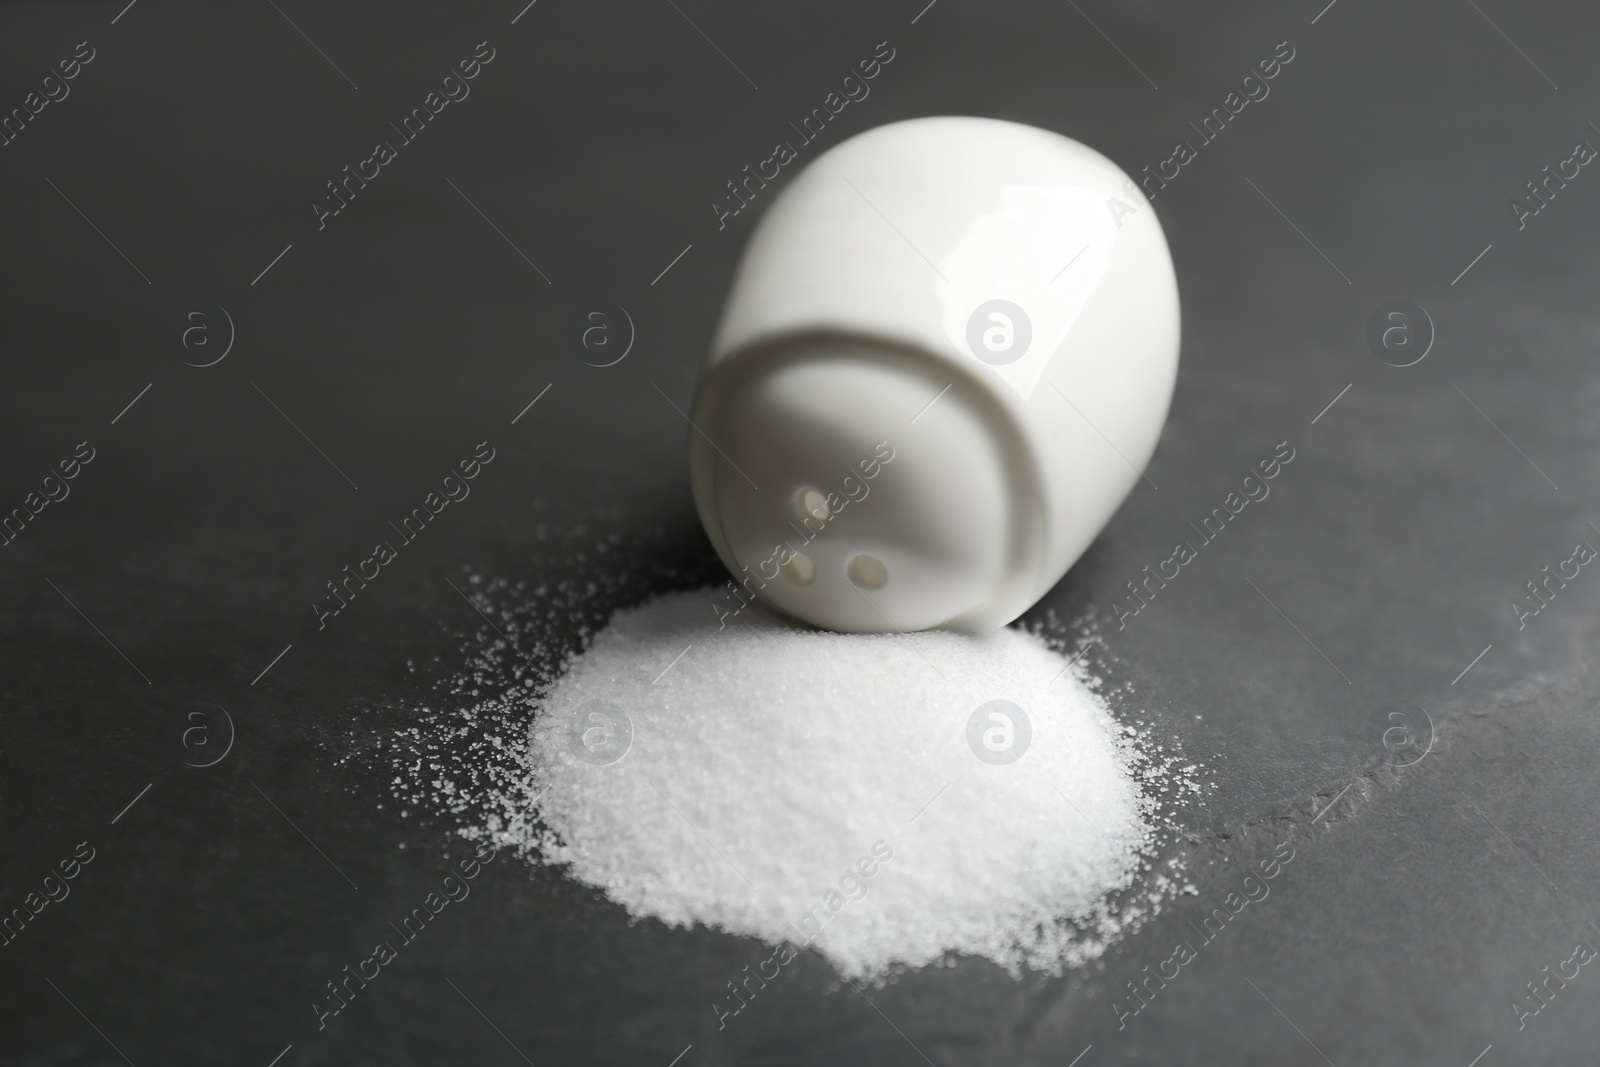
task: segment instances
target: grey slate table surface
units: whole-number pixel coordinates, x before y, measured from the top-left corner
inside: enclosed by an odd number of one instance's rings
[[[19,1064],[658,1064],[835,1064],[1483,1064],[1592,1062],[1600,1025],[1600,972],[1589,966],[1536,1002],[1526,986],[1599,939],[1594,645],[1600,582],[1586,567],[1520,628],[1513,600],[1597,533],[1597,189],[1586,165],[1520,227],[1509,201],[1599,135],[1593,11],[1552,2],[1036,3],[749,5],[708,3],[214,4],[113,1],[0,8],[0,107],[10,112],[86,40],[93,57],[0,151],[6,240],[0,250],[0,505],[9,514],[86,440],[95,458],[0,550],[0,911],[11,912],[86,841],[94,859],[0,950],[0,1062]],[[687,498],[682,406],[758,203],[720,230],[710,203],[883,40],[896,56],[815,147],[894,119],[958,112],[1019,120],[1081,138],[1138,174],[1189,141],[1196,155],[1155,198],[1183,286],[1183,357],[1172,415],[1148,478],[1038,612],[1099,617],[1117,711],[1177,740],[1215,785],[1161,859],[1182,858],[1196,889],[1081,971],[1016,980],[973,960],[857,995],[811,958],[721,1032],[709,1005],[755,948],[736,937],[643,924],[561,876],[497,858],[465,901],[322,1031],[310,1005],[391,916],[408,911],[463,852],[450,819],[396,805],[382,761],[362,757],[389,724],[372,710],[420,697],[428,662],[475,622],[447,578],[583,574],[574,554],[603,535],[638,581],[594,613],[717,573]],[[381,530],[486,438],[498,453],[472,490],[323,630],[308,606]],[[1112,612],[1124,588],[1284,440],[1296,458],[1196,561],[1119,631]],[[484,40],[494,58],[434,123],[320,229],[314,202]],[[1126,984],[1167,958],[1257,864],[1289,846],[1293,861],[1134,1016]],[[1425,360],[1401,369],[1376,359],[1363,333],[1372,311],[1393,298],[1423,305],[1437,334]],[[637,344],[615,367],[586,366],[574,321],[612,305],[628,309]],[[1295,58],[1210,144],[1193,128],[1284,40]],[[1393,702],[1409,702],[1413,747],[1380,744]]]

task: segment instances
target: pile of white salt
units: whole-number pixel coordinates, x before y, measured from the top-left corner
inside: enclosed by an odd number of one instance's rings
[[[530,743],[518,753],[521,795],[534,798],[513,820],[491,815],[486,832],[503,844],[521,845],[640,916],[679,926],[704,926],[822,952],[846,978],[870,978],[967,953],[1008,967],[1055,971],[1097,953],[1120,922],[1107,900],[1131,886],[1151,839],[1154,804],[1138,787],[1139,754],[1098,695],[1041,638],[1012,628],[981,638],[941,632],[863,636],[816,632],[752,607],[719,628],[714,591],[674,593],[617,615],[546,690],[528,695],[539,704]]]

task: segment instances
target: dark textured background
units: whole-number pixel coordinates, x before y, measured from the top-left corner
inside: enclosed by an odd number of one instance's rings
[[[23,1064],[260,1064],[428,1064],[602,1063],[681,1064],[1470,1064],[1581,1062],[1600,1036],[1600,972],[1589,966],[1519,1032],[1512,1001],[1598,930],[1593,648],[1599,579],[1587,570],[1520,633],[1510,603],[1529,579],[1595,534],[1597,177],[1588,168],[1520,232],[1506,201],[1595,130],[1594,12],[1545,0],[1194,5],[1156,2],[857,4],[603,3],[520,4],[113,3],[0,8],[0,108],[10,109],[83,39],[98,56],[0,157],[6,240],[0,252],[0,508],[11,509],[84,439],[96,460],[0,554],[0,908],[8,912],[83,840],[95,860],[0,955],[0,1062]],[[1183,287],[1183,359],[1171,418],[1149,475],[1085,559],[1044,602],[1060,618],[1100,614],[1117,711],[1178,740],[1217,786],[1163,858],[1184,858],[1196,887],[1089,969],[1017,982],[978,962],[907,977],[865,1000],[808,958],[719,1034],[710,1003],[758,947],[730,936],[636,924],[591,892],[505,856],[356,1002],[319,1034],[309,1003],[462,855],[449,819],[398,808],[372,741],[390,725],[370,710],[423,697],[427,662],[478,623],[446,577],[582,574],[574,555],[604,536],[636,586],[609,586],[598,613],[715,570],[687,498],[684,422],[654,387],[684,406],[753,212],[717,232],[710,199],[886,38],[897,56],[820,142],[907,117],[961,112],[1025,121],[1081,138],[1134,172],[1161,159],[1280,40],[1297,57],[1156,201]],[[1282,439],[1298,450],[1265,503],[1253,506],[1122,633],[1107,618],[1117,592]],[[307,603],[486,437],[499,458],[352,606],[319,633]],[[497,58],[412,146],[321,233],[308,204],[483,39]],[[1121,1032],[1110,1002],[1285,840],[1296,858],[1221,936]],[[1366,317],[1393,297],[1425,305],[1438,337],[1424,362],[1396,370],[1367,351]],[[1395,699],[1426,708],[1438,732],[1424,761],[1396,770],[1369,721]],[[583,366],[574,318],[606,303],[628,308],[638,344],[617,367]],[[226,708],[238,732],[228,758],[205,770],[180,738],[198,701]],[[238,326],[229,358],[206,370],[180,340],[198,310],[223,341],[222,307]]]

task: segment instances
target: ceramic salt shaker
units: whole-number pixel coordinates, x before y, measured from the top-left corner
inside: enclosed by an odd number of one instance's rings
[[[1007,624],[1033,605],[1079,558],[1137,482],[1156,447],[1174,387],[1179,345],[1179,300],[1170,253],[1156,215],[1133,181],[1106,157],[1064,136],[1021,124],[971,117],[934,117],[894,123],[855,136],[814,159],[772,202],[750,237],[695,393],[691,415],[691,478],[697,511],[740,593],[821,628],[849,632],[912,631],[935,627],[980,631]]]

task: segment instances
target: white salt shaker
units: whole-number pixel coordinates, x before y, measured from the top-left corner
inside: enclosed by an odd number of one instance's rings
[[[909,631],[937,627],[979,631],[1005,625],[1032,606],[1079,558],[1141,476],[1160,435],[1174,386],[1179,346],[1179,301],[1169,250],[1155,214],[1131,179],[1106,157],[1066,137],[1016,123],[968,117],[939,117],[893,123],[853,137],[815,159],[772,201],[746,249],[692,404],[691,479],[699,516],[741,593],[824,629],[850,632]]]

